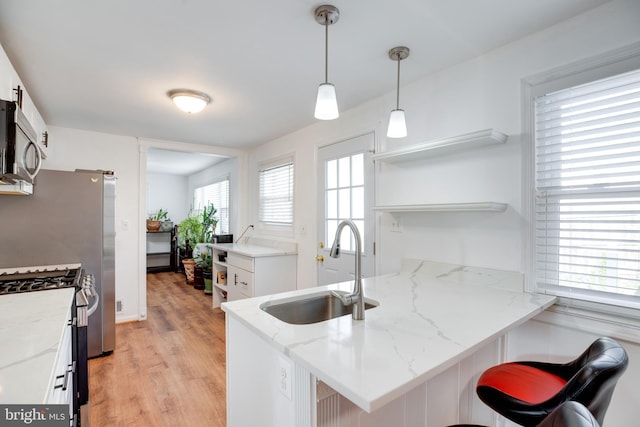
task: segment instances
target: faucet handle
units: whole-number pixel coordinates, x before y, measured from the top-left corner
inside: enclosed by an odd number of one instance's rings
[[[344,306],[350,306],[356,303],[357,299],[357,297],[353,294],[349,295],[345,295],[338,292],[332,289],[331,294],[336,297],[341,301]]]

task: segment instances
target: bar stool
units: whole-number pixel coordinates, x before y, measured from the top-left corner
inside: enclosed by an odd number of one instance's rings
[[[563,364],[528,361],[505,363],[489,368],[479,378],[476,391],[480,399],[495,411],[519,425],[530,427],[537,426],[554,410],[567,401],[576,401],[584,405],[601,425],[617,382],[628,366],[628,356],[623,347],[613,339],[605,337],[596,340],[576,360]]]
[[[572,401],[567,401],[557,408],[540,423],[537,427],[601,427],[598,422],[585,406],[578,402]]]

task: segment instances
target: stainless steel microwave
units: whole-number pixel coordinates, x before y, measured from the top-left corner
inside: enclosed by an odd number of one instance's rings
[[[32,194],[34,180],[42,164],[42,153],[38,146],[36,133],[15,101],[0,100],[0,194],[21,194],[25,195]]]

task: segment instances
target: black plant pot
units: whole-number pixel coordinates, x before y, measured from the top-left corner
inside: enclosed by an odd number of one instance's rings
[[[203,270],[204,285],[205,285],[204,289],[204,293],[207,294],[212,294],[212,288],[213,284],[212,277],[212,271],[210,270],[205,270],[204,272]]]
[[[205,289],[204,279],[202,266],[201,267],[197,265],[194,268],[194,289],[202,290]]]

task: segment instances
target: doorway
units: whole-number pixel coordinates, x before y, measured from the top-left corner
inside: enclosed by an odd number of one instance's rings
[[[350,280],[354,280],[355,248],[355,239],[347,226],[343,229],[341,237],[341,258],[331,258],[329,254],[339,222],[350,219],[357,227],[362,240],[362,276],[367,277],[373,276],[375,271],[375,227],[372,207],[374,202],[374,164],[372,158],[375,140],[374,132],[319,148],[318,159],[318,221],[317,238],[318,286]]]
[[[148,205],[149,191],[148,173],[167,171],[179,164],[181,159],[190,162],[201,160],[205,162],[210,162],[215,159],[219,162],[233,160],[232,186],[231,190],[239,194],[245,186],[245,181],[243,177],[246,173],[246,154],[240,150],[222,147],[139,139],[140,150],[139,167],[140,178],[139,183],[140,200],[138,208],[141,216],[140,220],[139,271],[139,281],[140,285],[138,296],[138,320],[143,320],[147,318],[146,251],[146,229],[145,225],[147,213],[155,208]],[[243,204],[236,199],[230,209],[240,214],[243,210]],[[159,159],[165,159],[159,165],[153,162]],[[171,218],[178,223],[180,218]],[[185,208],[186,213],[190,209]],[[245,219],[240,217],[240,221]]]

